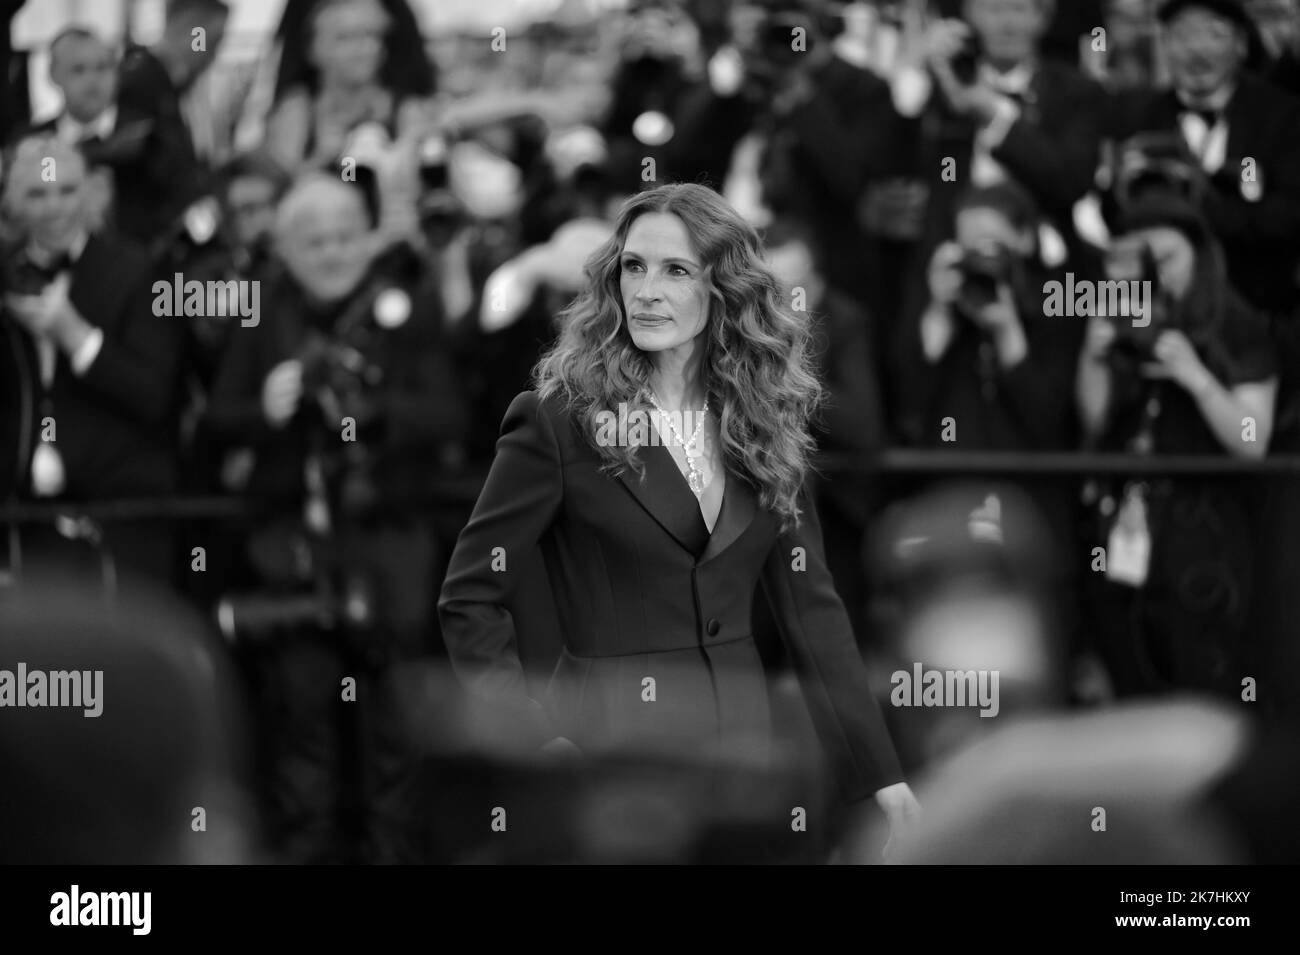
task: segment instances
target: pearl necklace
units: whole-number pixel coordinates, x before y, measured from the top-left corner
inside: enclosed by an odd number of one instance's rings
[[[650,391],[649,398],[656,411],[665,419],[673,436],[683,449],[689,471],[688,484],[693,493],[698,496],[702,495],[704,488],[703,470],[696,460],[700,454],[695,446],[701,436],[703,424],[708,411],[708,400],[706,396],[704,405],[690,439],[684,439],[672,418],[661,407],[654,394]]]

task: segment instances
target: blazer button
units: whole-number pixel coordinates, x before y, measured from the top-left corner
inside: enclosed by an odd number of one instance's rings
[[[716,636],[720,631],[720,622],[715,618],[710,618],[707,623],[706,627],[706,631],[709,636]]]

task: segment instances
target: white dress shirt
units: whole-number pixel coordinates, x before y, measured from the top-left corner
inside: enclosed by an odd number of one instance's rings
[[[71,116],[65,109],[56,120],[55,136],[59,141],[71,145],[76,145],[92,138],[107,139],[115,129],[117,117],[117,106],[112,104],[91,121],[83,123]]]
[[[64,467],[56,445],[52,442],[39,442],[29,464],[33,489],[38,496],[52,496],[61,492],[65,485]],[[86,339],[69,360],[73,373],[79,377],[85,374],[93,364],[103,346],[103,331],[94,327]],[[47,390],[53,382],[57,360],[57,346],[49,337],[41,335],[34,338],[42,385]],[[74,263],[83,253],[89,237],[84,230],[69,245],[68,254]],[[31,245],[26,252],[37,265],[49,261],[54,257],[40,246]],[[58,275],[54,281],[65,283],[64,295],[70,278],[66,271]]]
[[[992,153],[1004,140],[1022,111],[1014,98],[1029,96],[1035,68],[1031,63],[1021,63],[1003,74],[984,61],[978,66],[978,80],[1004,96],[992,121],[978,130],[975,137],[972,157],[971,178],[974,185],[981,186],[997,184],[1009,178],[1004,168],[993,158]]]
[[[1184,140],[1204,171],[1211,176],[1221,169],[1226,159],[1228,135],[1228,123],[1224,113],[1236,87],[1230,85],[1199,101],[1195,102],[1179,93],[1178,98],[1184,109],[1179,118],[1179,124]],[[1196,110],[1213,112],[1217,114],[1216,121],[1211,125]]]

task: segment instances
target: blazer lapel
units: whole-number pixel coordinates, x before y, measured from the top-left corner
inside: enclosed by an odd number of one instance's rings
[[[710,537],[697,501],[667,449],[658,443],[652,443],[639,449],[645,468],[644,482],[634,472],[626,471],[619,476],[621,481],[647,511],[667,532],[692,554],[700,554]]]
[[[700,559],[700,563],[707,561],[723,551],[745,532],[754,519],[758,510],[756,496],[747,482],[729,473],[719,515],[705,550]]]

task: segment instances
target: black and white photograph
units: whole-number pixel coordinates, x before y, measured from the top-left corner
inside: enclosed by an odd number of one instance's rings
[[[877,866],[934,873],[980,865],[987,892],[1031,893],[1062,871],[1084,888],[1059,896],[1055,931],[1180,929],[1240,940],[1256,914],[1262,867],[1300,863],[1300,58],[1300,0],[0,0],[0,863],[36,894],[0,908],[3,923],[86,939],[202,935],[167,891],[199,879],[213,899],[258,871],[291,896],[325,877],[406,866]],[[879,905],[913,904],[907,873],[868,879]],[[988,905],[993,916],[1032,907],[1028,894]],[[396,876],[421,899],[426,876]],[[336,917],[370,919],[362,901]]]

